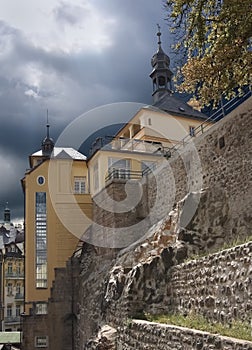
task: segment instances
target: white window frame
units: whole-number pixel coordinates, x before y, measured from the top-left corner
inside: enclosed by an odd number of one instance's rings
[[[36,336],[35,339],[35,347],[38,348],[47,348],[48,346],[48,336]]]
[[[131,160],[126,158],[122,158],[108,157],[108,174],[112,174],[112,178],[113,177],[121,179],[130,179],[131,161]]]
[[[47,306],[48,307],[47,303],[36,303],[36,315],[46,315],[48,312]]]
[[[77,194],[85,194],[86,192],[86,178],[87,177],[83,176],[76,177],[78,176],[74,177],[74,193]]]

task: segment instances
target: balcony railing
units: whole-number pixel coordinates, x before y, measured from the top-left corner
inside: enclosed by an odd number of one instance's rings
[[[21,319],[20,316],[8,316],[4,318],[4,320],[5,324],[10,323],[20,323]]]
[[[157,154],[161,155],[163,147],[161,142],[152,141],[144,140],[132,139],[120,137],[110,137],[100,137],[94,142],[90,151],[90,155],[93,155],[96,151],[101,149],[103,150],[110,151],[135,152],[141,152],[153,154]]]
[[[232,99],[225,104],[200,125],[194,129],[193,135],[191,134],[186,135],[180,142],[169,149],[165,152],[164,153],[165,158],[169,158],[174,155],[174,154],[185,146],[194,139],[194,137],[200,134],[202,134],[211,127],[210,123],[215,122],[227,115],[229,113],[252,95],[252,92],[250,87],[249,90],[242,96],[237,96]]]
[[[127,169],[115,169],[115,168],[110,170],[106,178],[105,177],[105,182],[107,183],[112,180],[116,179],[125,180],[138,180],[142,179],[143,173],[142,171],[134,171]]]
[[[24,273],[20,272],[14,272],[6,271],[5,273],[5,277],[8,278],[13,278],[15,279],[24,278]]]
[[[16,293],[15,295],[15,299],[18,300],[23,300],[24,298],[24,294],[22,293]]]

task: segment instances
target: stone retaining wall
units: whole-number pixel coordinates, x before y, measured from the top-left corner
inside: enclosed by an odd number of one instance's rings
[[[199,313],[203,315],[211,321],[218,321],[227,323],[231,323],[233,319],[237,319],[250,321],[252,317],[252,242],[242,245],[196,260],[195,260],[172,267],[169,272],[168,283],[166,291],[166,295],[163,300],[164,304],[170,305],[171,311],[187,314],[191,312]]]
[[[245,341],[221,336],[182,327],[146,322],[148,321],[133,320],[129,325],[118,329],[117,350],[186,350],[245,350],[252,350],[252,342]]]
[[[187,231],[184,240],[195,246],[195,251],[208,251],[215,247],[222,246],[224,242],[232,240],[239,236],[243,238],[252,234],[252,214],[251,209],[252,187],[252,133],[251,129],[252,117],[252,97],[251,97],[231,113],[213,126],[203,134],[195,138],[194,142],[182,149],[179,154],[169,160],[164,168],[159,171],[155,171],[148,177],[147,196],[153,218],[160,219],[166,215],[172,207],[172,201],[177,202],[183,199],[187,194],[196,192],[205,189],[195,213],[190,223],[185,225]]]
[[[107,289],[106,299],[110,301],[106,306],[106,320],[115,326],[123,323],[127,317],[139,317],[143,311],[153,314],[181,313],[183,315],[194,313],[202,315],[210,321],[227,323],[231,324],[234,319],[250,322],[252,318],[252,242],[213,254],[197,260],[181,263],[180,259],[184,259],[185,253],[182,245],[180,249],[176,244],[163,250],[160,255],[137,264],[128,271],[117,263],[117,270],[116,274],[111,273],[110,279],[113,283],[113,290]]]

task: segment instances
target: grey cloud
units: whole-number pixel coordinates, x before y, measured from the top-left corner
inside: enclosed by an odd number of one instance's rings
[[[85,5],[81,6],[72,5],[64,1],[63,1],[59,3],[59,5],[53,10],[53,14],[56,20],[57,21],[61,23],[70,25],[74,25],[84,20],[90,15],[89,10]]]
[[[156,24],[160,19],[162,13],[161,4],[152,0],[125,1],[111,0],[102,1],[94,0],[93,3],[104,17],[111,15],[116,19],[116,30],[110,33],[112,45],[97,54],[92,48],[73,53],[64,53],[59,50],[47,51],[41,47],[35,46],[29,38],[10,24],[0,21],[0,135],[0,154],[8,159],[11,169],[15,169],[15,177],[12,170],[1,173],[0,204],[8,200],[13,211],[13,217],[22,215],[23,199],[20,180],[28,166],[27,156],[40,148],[41,141],[45,134],[46,109],[49,109],[52,136],[56,139],[64,128],[76,117],[86,111],[100,105],[116,102],[130,101],[134,102],[151,103],[152,86],[149,76],[151,69],[150,60],[152,55],[157,48],[156,33]],[[64,0],[53,13],[57,21],[71,25],[83,21],[88,14],[84,4],[82,9],[75,7]],[[30,65],[41,74],[39,85],[28,81],[26,74]],[[163,46],[166,51],[168,46],[164,29]],[[97,129],[104,127],[102,119]],[[33,91],[35,95],[27,93],[27,91]]]

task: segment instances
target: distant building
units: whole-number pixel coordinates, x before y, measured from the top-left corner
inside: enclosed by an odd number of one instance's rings
[[[1,224],[0,228],[1,270],[1,330],[4,331],[20,331],[21,327],[21,320],[20,316],[24,311],[24,248],[23,244],[24,240],[24,231],[19,227],[15,227],[11,221],[11,214],[10,209],[6,206],[4,213],[4,220]]]

